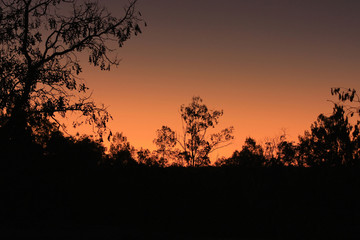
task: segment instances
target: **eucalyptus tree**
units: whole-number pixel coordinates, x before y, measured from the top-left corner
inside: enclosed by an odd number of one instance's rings
[[[107,123],[111,117],[105,107],[97,105],[92,99],[85,82],[78,76],[82,71],[82,63],[79,59],[81,54],[87,54],[89,63],[94,67],[98,67],[102,70],[110,70],[112,66],[120,64],[114,52],[115,48],[122,47],[125,41],[141,32],[139,25],[145,24],[140,14],[136,9],[136,0],[129,0],[118,17],[111,13],[97,1],[89,0],[85,1],[69,0],[0,0],[0,127],[6,130],[10,139],[22,130],[33,131],[34,126],[50,120],[60,127],[59,116],[63,117],[70,112],[78,112],[84,117],[82,121],[94,125],[98,131],[99,135],[102,136]]]
[[[340,87],[336,88],[332,88],[331,90],[331,94],[338,97],[338,100],[343,104],[341,104],[348,115],[352,116],[356,115],[360,116],[360,97],[355,89],[339,88]],[[340,105],[337,103],[333,103],[338,105]]]
[[[315,122],[311,126],[311,131],[306,131],[304,135],[299,137],[300,142],[299,145],[299,161],[309,166],[351,166],[359,164],[359,148],[360,144],[359,123],[351,125],[342,106],[335,105],[332,116],[327,116],[320,114]]]
[[[211,110],[205,105],[200,97],[193,97],[192,102],[187,106],[181,105],[180,109],[183,126],[182,132],[178,134],[165,125],[157,133],[157,137],[154,142],[162,153],[169,153],[167,152],[177,153],[177,158],[185,161],[188,166],[206,166],[210,164],[209,154],[218,149],[228,146],[233,138],[233,127],[226,128],[217,133],[209,133],[210,129],[215,128],[219,122],[219,118],[223,115],[223,111],[215,110]]]

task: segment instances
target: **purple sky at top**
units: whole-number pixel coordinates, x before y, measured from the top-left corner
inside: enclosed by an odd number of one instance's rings
[[[328,114],[332,112],[330,88],[338,86],[356,88],[360,90],[360,1],[344,0],[340,1],[322,0],[302,1],[290,0],[180,0],[138,0],[138,8],[148,25],[140,36],[131,38],[118,53],[122,61],[119,67],[109,72],[101,72],[90,67],[84,71],[83,77],[94,91],[94,97],[108,106],[115,119],[110,126],[116,131],[124,132],[135,146],[153,148],[152,141],[155,136],[155,130],[166,124],[179,132],[181,128],[179,106],[190,102],[192,96],[199,94],[210,108],[223,109],[224,114],[219,127],[234,126],[236,139],[231,147],[218,153],[220,155],[229,155],[234,149],[240,149],[246,136],[251,136],[260,141],[267,137],[272,137],[279,134],[282,128],[286,129],[290,139],[294,140],[307,129],[320,113]],[[111,0],[101,0],[102,4],[115,14],[120,14],[125,1]]]

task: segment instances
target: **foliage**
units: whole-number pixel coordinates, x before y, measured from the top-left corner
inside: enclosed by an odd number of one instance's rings
[[[167,159],[163,158],[154,152],[150,152],[150,150],[141,148],[137,153],[137,157],[139,164],[144,166],[151,167],[165,167],[167,164]]]
[[[10,138],[16,135],[21,135],[23,130],[33,131],[33,127],[45,119],[51,119],[60,126],[56,113],[62,117],[69,112],[80,112],[85,118],[84,122],[95,126],[98,130],[98,135],[103,136],[106,124],[111,117],[104,106],[99,106],[90,98],[91,94],[86,93],[88,89],[78,76],[83,70],[77,57],[82,53],[87,53],[90,64],[103,70],[110,70],[111,66],[119,64],[117,58],[111,54],[111,42],[117,41],[119,48],[134,34],[142,33],[138,24],[142,21],[139,14],[135,9],[136,0],[128,2],[121,17],[116,17],[111,14],[96,1],[56,0],[2,0],[0,6],[0,127],[7,129]]]
[[[182,105],[180,108],[181,116],[183,123],[183,130],[180,136],[179,136],[167,126],[163,126],[160,130],[157,131],[157,138],[153,141],[158,147],[158,151],[165,155],[177,156],[178,163],[184,161],[189,166],[206,166],[210,164],[209,154],[218,149],[227,146],[232,139],[234,138],[232,134],[233,130],[233,127],[226,128],[217,133],[212,134],[208,137],[207,135],[209,130],[217,125],[221,116],[223,115],[223,111],[211,110],[203,103],[201,97],[193,97],[192,101],[188,106]],[[174,149],[177,144],[181,147],[180,148]]]
[[[305,131],[304,136],[299,136],[299,144],[286,140],[286,133],[282,134],[279,138],[270,139],[265,142],[264,148],[257,144],[255,140],[251,138],[247,138],[243,146],[241,151],[235,151],[230,158],[221,158],[216,161],[215,166],[233,166],[250,167],[265,166],[269,167],[276,166],[285,166],[314,167],[318,166],[327,167],[352,166],[359,165],[360,157],[360,148],[359,120],[356,124],[351,125],[343,107],[335,104],[333,113],[330,117],[320,114],[315,122],[311,126],[311,131]]]
[[[162,126],[162,128],[157,130],[156,133],[157,137],[153,141],[157,148],[156,153],[164,164],[169,164],[167,163],[171,160],[175,162],[177,161],[179,154],[180,153],[176,151],[174,147],[176,146],[176,139],[175,132],[173,132],[170,128],[166,126]]]
[[[220,159],[214,164],[217,166],[229,166],[250,167],[257,167],[264,166],[265,164],[265,160],[263,148],[258,144],[256,142],[253,138],[247,137],[241,151],[235,151],[231,157],[227,159]]]
[[[136,160],[134,159],[135,151],[136,151],[134,147],[128,142],[127,137],[122,134],[124,133],[120,133],[116,132],[112,137],[109,152],[109,158],[106,164],[117,167],[136,166],[137,164]]]
[[[292,141],[288,141],[284,138],[283,137],[277,147],[278,151],[277,158],[277,164],[280,164],[286,166],[302,166],[301,162],[297,161],[298,156],[297,155],[297,146]]]
[[[348,114],[350,114],[350,116],[354,116],[354,114],[358,114],[360,117],[360,98],[355,89],[348,88],[350,89],[344,88],[333,88],[331,89],[331,93],[333,96],[337,96],[339,101],[345,103],[344,107]]]
[[[264,156],[266,160],[266,166],[292,166],[300,164],[297,160],[297,147],[294,142],[290,141],[287,140],[287,135],[284,129],[283,132],[280,136],[272,138],[268,138],[264,144]]]
[[[342,106],[335,105],[333,114],[331,116],[327,117],[322,114],[320,114],[316,122],[313,123],[311,127],[311,132],[306,131],[304,136],[299,138],[300,142],[299,147],[299,158],[301,162],[305,162],[309,166],[330,166],[353,165],[357,164],[358,159],[359,121],[355,126],[351,126]]]

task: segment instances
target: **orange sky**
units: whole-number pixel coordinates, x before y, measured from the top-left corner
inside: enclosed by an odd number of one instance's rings
[[[219,150],[213,157],[225,155],[229,157],[234,150],[240,149],[246,137],[250,136],[260,141],[267,137],[274,137],[280,134],[282,128],[286,129],[290,139],[294,140],[307,129],[320,113],[328,114],[332,112],[330,88],[338,86],[356,88],[360,91],[360,14],[360,1],[274,0],[181,0],[139,0],[138,8],[148,24],[141,35],[130,39],[118,52],[118,56],[123,59],[118,68],[114,68],[109,72],[103,72],[84,63],[84,72],[81,76],[94,92],[95,101],[106,104],[115,119],[109,124],[113,131],[124,132],[132,144],[138,148],[143,147],[152,149],[156,130],[164,124],[179,131],[181,127],[179,108],[181,104],[189,104],[193,95],[200,95],[209,108],[224,110],[224,115],[220,122],[219,130],[223,127],[234,125],[236,138],[230,147]],[[124,1],[110,0],[102,0],[101,3],[116,13],[121,12]]]

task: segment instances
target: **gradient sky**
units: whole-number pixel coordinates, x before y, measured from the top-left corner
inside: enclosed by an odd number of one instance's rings
[[[320,113],[330,114],[332,110],[330,88],[339,86],[360,89],[360,0],[323,1],[313,0],[176,0],[139,0],[138,7],[148,25],[140,36],[132,37],[118,52],[118,56],[123,59],[118,68],[114,68],[109,72],[103,72],[84,64],[84,72],[82,76],[93,91],[95,100],[108,106],[114,118],[109,125],[113,131],[123,132],[135,147],[154,148],[152,141],[155,136],[155,131],[165,124],[178,131],[182,128],[179,110],[180,105],[190,103],[192,96],[197,95],[203,98],[205,104],[212,109],[223,109],[224,113],[218,129],[232,125],[235,127],[235,140],[231,146],[220,150],[212,156],[230,156],[235,149],[240,149],[246,137],[250,136],[259,141],[280,135],[282,129],[286,129],[290,140],[297,140],[297,136],[307,130]],[[122,12],[124,1],[112,0],[102,0],[101,3],[116,14]]]

